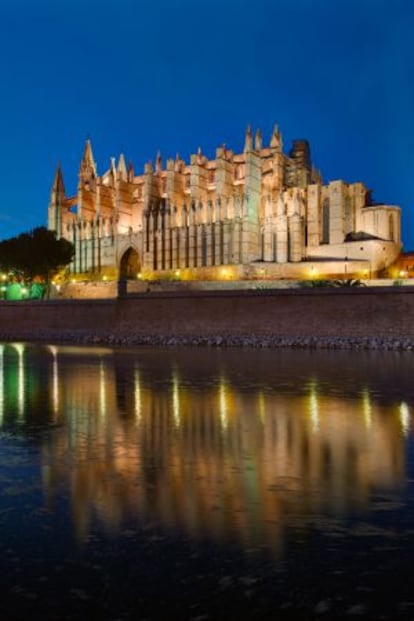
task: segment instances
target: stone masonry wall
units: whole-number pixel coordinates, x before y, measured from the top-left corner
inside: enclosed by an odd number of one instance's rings
[[[88,335],[100,337],[128,337],[131,342],[136,338],[150,335],[168,337],[221,335],[225,337],[242,335],[302,337],[358,337],[407,338],[414,341],[414,288],[370,288],[360,289],[320,290],[236,291],[207,291],[144,293],[113,300],[58,300],[27,302],[0,302],[0,338],[76,340],[77,336]]]

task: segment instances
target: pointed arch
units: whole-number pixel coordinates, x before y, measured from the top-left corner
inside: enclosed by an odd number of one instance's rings
[[[136,279],[141,267],[138,252],[131,246],[124,252],[120,260],[119,269],[120,278],[125,279]]]

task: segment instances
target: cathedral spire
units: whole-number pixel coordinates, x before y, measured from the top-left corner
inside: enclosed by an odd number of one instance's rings
[[[251,125],[249,124],[246,132],[245,141],[244,151],[251,151],[252,149],[252,132]]]
[[[256,150],[260,151],[262,148],[262,133],[260,129],[258,129],[256,130],[255,139],[255,150]]]
[[[118,173],[119,177],[123,180],[127,180],[127,169],[125,160],[124,155],[125,154],[121,153],[119,158],[118,165]]]
[[[81,163],[81,168],[91,170],[96,174],[96,166],[94,161],[91,143],[90,139],[87,139],[85,145],[84,151]]]
[[[52,187],[52,194],[64,196],[65,194],[65,190],[62,172],[60,162],[58,162],[53,182]]]
[[[60,163],[58,162],[55,174],[51,190],[50,200],[48,212],[48,228],[55,231],[59,238],[62,234],[62,210],[66,204],[64,183]]]
[[[277,124],[275,124],[271,138],[270,142],[270,146],[273,148],[282,149],[282,138]]]
[[[156,172],[161,172],[162,170],[162,160],[161,153],[162,152],[158,151],[156,157],[155,164],[155,168]]]

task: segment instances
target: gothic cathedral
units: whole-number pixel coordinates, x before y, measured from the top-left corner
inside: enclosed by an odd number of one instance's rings
[[[224,146],[217,149],[215,159],[209,159],[199,150],[187,163],[178,157],[167,160],[164,168],[160,155],[145,165],[143,174],[135,175],[132,163],[127,166],[123,154],[116,163],[113,157],[107,171],[99,176],[89,140],[80,165],[77,195],[70,197],[66,196],[61,168],[57,169],[52,189],[48,215],[48,227],[75,244],[75,257],[70,269],[71,273],[130,278],[184,278],[213,280],[222,278],[245,279],[262,277],[271,278],[304,278],[311,268],[327,276],[362,272],[374,274],[394,261],[400,251],[400,208],[371,202],[370,193],[362,183],[346,183],[340,179],[324,184],[320,174],[312,165],[309,145],[306,140],[295,140],[288,154],[283,153],[282,137],[276,126],[268,145],[264,147],[260,130],[253,135],[248,127],[243,153],[237,154]]]

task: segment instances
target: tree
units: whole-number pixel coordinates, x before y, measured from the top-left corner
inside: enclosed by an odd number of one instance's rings
[[[27,278],[31,279],[35,276],[39,276],[44,279],[48,287],[51,279],[59,270],[70,263],[74,254],[74,245],[64,238],[56,239],[56,232],[43,227],[38,227],[27,233],[23,233],[18,236],[0,242],[0,265],[4,271],[16,270],[20,272]]]

